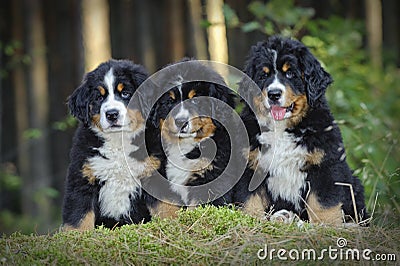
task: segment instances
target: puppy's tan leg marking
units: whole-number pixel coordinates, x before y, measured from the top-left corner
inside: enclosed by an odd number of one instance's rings
[[[342,203],[335,206],[327,208],[321,205],[317,197],[313,192],[307,197],[307,204],[306,208],[308,213],[309,219],[311,223],[321,223],[333,225],[339,225],[343,223]]]
[[[250,196],[246,201],[243,206],[242,211],[247,214],[248,214],[253,217],[257,218],[264,219],[266,215],[265,211],[269,204],[265,188],[261,187]]]
[[[165,202],[160,202],[154,207],[149,207],[151,216],[160,217],[161,219],[168,218],[176,218],[180,207],[176,205]]]
[[[76,227],[67,224],[62,227],[62,231],[69,231],[74,230],[81,231],[85,231],[89,230],[94,229],[95,223],[95,215],[93,211],[90,211],[82,218],[78,226]]]

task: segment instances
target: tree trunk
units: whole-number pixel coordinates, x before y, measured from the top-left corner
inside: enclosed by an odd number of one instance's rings
[[[378,68],[382,68],[382,7],[381,0],[366,0],[366,24],[367,30],[368,46],[371,59],[374,66]]]
[[[48,61],[48,70],[49,106],[50,110],[49,115],[49,120],[52,123],[65,120],[69,112],[66,103],[67,98],[80,83],[84,72],[84,64],[82,44],[81,1],[77,0],[62,1],[44,0],[44,13]],[[69,150],[71,145],[74,128],[69,128],[64,130],[58,129],[51,129],[49,137],[50,145],[52,184],[60,193],[56,201],[56,206],[61,206],[67,166],[69,162]],[[56,209],[60,212],[60,207]]]
[[[27,88],[25,78],[24,68],[22,64],[17,64],[13,70],[11,77],[15,93],[14,107],[17,112],[15,112],[17,145],[17,162],[19,175],[29,181],[30,169],[30,160],[28,151],[26,148],[26,139],[24,139],[24,133],[29,127],[29,123],[28,119],[29,115],[28,109]],[[12,2],[12,38],[22,43],[24,39],[23,25],[24,21],[23,16],[22,0],[16,0]],[[14,55],[16,57],[21,57],[23,53],[22,49],[18,49]],[[25,203],[28,205],[22,210],[28,210],[32,207],[30,203]]]
[[[29,91],[28,102],[28,106],[30,106],[30,114],[29,119],[31,128],[37,130],[40,134],[31,141],[30,152],[30,173],[23,177],[24,182],[22,200],[24,213],[40,218],[40,225],[39,230],[43,230],[50,225],[51,218],[50,212],[51,208],[50,201],[45,192],[51,185],[51,180],[49,167],[50,163],[48,139],[47,137],[48,117],[48,80],[46,50],[43,19],[40,0],[30,0],[25,3],[29,11],[26,16],[28,42],[27,40],[28,53],[31,58],[31,63],[28,68]]]
[[[211,60],[216,61],[223,63],[228,63],[228,51],[226,31],[225,20],[223,13],[223,0],[207,0],[206,9],[207,16],[208,20],[211,24],[208,29],[208,48]]]
[[[132,60],[136,61],[137,39],[137,35],[135,32],[135,26],[136,21],[134,1],[109,1],[110,17],[110,31],[112,55],[115,58],[128,58]]]
[[[177,61],[181,59],[185,54],[184,27],[184,23],[183,19],[184,15],[183,10],[183,0],[169,0],[168,3],[168,21],[167,26],[169,30],[168,39],[168,44],[170,53],[170,61]]]
[[[383,38],[384,40],[383,49],[385,57],[385,62],[391,64],[395,64],[400,68],[400,32],[398,28],[400,24],[400,19],[398,15],[400,12],[400,4],[398,0],[386,0],[382,2],[383,12],[384,16],[383,17]]]
[[[85,67],[86,71],[90,71],[94,69],[102,62],[106,61],[111,58],[111,45],[110,36],[109,13],[108,0],[82,0],[83,39],[85,54]]]
[[[202,6],[200,0],[189,0],[188,5],[190,13],[190,20],[192,36],[192,41],[191,41],[193,48],[196,59],[208,60],[206,41],[204,31],[201,26],[202,16]]]
[[[137,41],[139,42],[140,47],[141,59],[140,63],[144,64],[147,68],[149,72],[154,72],[157,68],[154,44],[152,38],[152,34],[149,33],[152,32],[152,25],[155,14],[153,9],[150,8],[150,1],[136,0],[135,5],[139,12],[137,20],[138,26],[138,36],[140,36]],[[168,50],[163,52],[169,52]]]

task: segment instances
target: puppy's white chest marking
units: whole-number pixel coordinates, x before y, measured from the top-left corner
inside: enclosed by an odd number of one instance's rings
[[[184,155],[194,148],[194,144],[192,143],[190,144],[180,146],[176,145],[172,145],[167,148],[167,152],[168,160],[166,167],[166,171],[167,177],[174,185],[170,185],[172,190],[180,195],[182,200],[185,204],[189,204],[188,189],[185,185],[191,177],[193,173],[196,169],[200,159],[189,159]]]
[[[138,178],[145,169],[145,163],[137,161],[129,156],[124,155],[139,148],[132,145],[127,137],[123,139],[121,133],[114,133],[107,139],[106,139],[103,146],[97,149],[101,156],[96,156],[89,159],[88,162],[94,174],[99,181],[104,183],[99,192],[99,201],[101,214],[118,220],[121,216],[128,217],[130,214],[131,202],[130,198],[134,199],[141,195],[141,186]],[[123,150],[130,148],[129,152]]]
[[[296,144],[296,140],[294,136],[284,131],[284,128],[280,128],[277,126],[274,131],[264,132],[258,137],[259,141],[263,146],[266,151],[260,155],[260,166],[264,169],[265,173],[269,172],[270,176],[267,180],[267,186],[272,195],[273,200],[277,200],[279,197],[294,204],[296,209],[300,211],[301,196],[300,194],[301,190],[305,188],[307,173],[300,170],[305,165],[307,151],[306,148]]]

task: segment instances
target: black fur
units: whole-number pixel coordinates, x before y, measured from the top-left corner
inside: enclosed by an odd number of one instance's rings
[[[99,99],[100,95],[97,88],[102,82],[106,73],[112,68],[114,68],[115,74],[118,77],[119,81],[129,86],[129,90],[133,93],[148,76],[147,72],[142,65],[134,65],[131,61],[125,60],[110,60],[101,64],[94,70],[86,74],[81,84],[72,94],[68,99],[68,106],[71,114],[87,126],[90,126],[90,120],[92,116],[99,113],[101,102]],[[128,105],[129,99],[124,102]]]
[[[322,207],[327,208],[343,203],[342,208],[346,216],[354,221],[357,215],[363,222],[368,216],[365,209],[363,187],[359,179],[355,177],[344,159],[345,153],[341,133],[329,109],[325,94],[326,89],[333,81],[329,73],[324,70],[319,62],[303,44],[298,41],[275,36],[264,42],[259,42],[251,48],[244,71],[257,85],[260,92],[268,87],[276,77],[292,89],[296,95],[306,95],[308,106],[307,111],[302,119],[293,124],[288,124],[285,131],[294,140],[297,147],[303,147],[309,152],[320,150],[325,154],[321,162],[315,165],[303,165],[299,170],[306,173],[306,181],[308,185],[299,191],[300,196],[305,200],[308,192],[315,193]],[[244,109],[241,115],[248,132],[252,150],[260,150],[269,148],[262,146],[257,137],[263,132],[267,132],[272,129],[260,124],[250,101]],[[292,202],[280,198],[273,200],[267,181],[270,176],[270,172],[264,172],[262,177],[264,180],[258,189],[265,188],[267,192],[267,200],[269,204],[264,209],[268,212],[272,208],[276,211],[283,209],[295,212],[303,219],[309,219],[304,201],[301,201],[301,209],[296,209]],[[245,203],[254,192],[247,190],[255,170],[248,168],[236,188],[236,194],[235,201]],[[273,61],[273,51],[277,51],[277,63],[290,62],[290,78],[285,77],[285,73],[278,66],[278,72],[267,76],[262,69],[266,66],[270,67]],[[353,185],[356,200],[357,214],[353,212],[353,205],[349,188],[345,186],[335,185],[336,181]],[[253,99],[254,93],[247,90],[250,84],[243,81],[240,86],[239,93],[247,99]]]
[[[151,147],[159,146],[159,155],[164,164],[160,172],[163,176],[169,180],[175,178],[166,172],[169,162],[168,163],[166,151],[162,149],[160,131],[161,133],[160,120],[165,120],[169,114],[173,116],[178,111],[171,111],[180,103],[187,100],[194,103],[188,107],[190,113],[195,114],[209,114],[213,116],[217,115],[218,119],[212,119],[212,123],[217,127],[211,136],[204,138],[199,141],[193,140],[195,147],[184,155],[187,160],[194,160],[199,158],[200,156],[207,157],[207,152],[212,145],[216,145],[217,152],[211,163],[212,169],[198,172],[194,171],[189,180],[185,181],[185,186],[196,186],[206,184],[220,176],[225,169],[230,159],[231,153],[231,139],[223,125],[224,122],[230,121],[234,111],[235,105],[235,96],[231,90],[225,86],[224,80],[213,70],[194,60],[184,59],[176,64],[168,65],[161,71],[161,75],[154,81],[154,85],[161,96],[157,101],[152,110],[150,115],[148,128],[152,127],[157,130],[159,135],[155,138],[153,134],[152,139],[157,139],[157,143],[146,136],[147,145]],[[218,205],[223,205],[232,202],[232,190],[217,199],[212,195],[224,189],[228,184],[222,184],[221,187],[213,187],[209,195],[211,204]],[[198,96],[203,96],[221,101],[227,104],[230,108],[221,108],[220,105],[213,102],[209,105],[204,105],[195,101]],[[175,81],[177,77],[184,78],[181,87],[182,96],[177,85],[171,85]],[[189,192],[189,201],[196,200],[202,196]],[[197,94],[191,99],[188,98],[188,93],[193,90]],[[153,206],[157,205],[160,201],[150,197],[149,201],[152,201]],[[178,204],[185,205],[177,194]],[[184,62],[186,63],[185,68],[181,68],[177,65]],[[197,81],[188,81],[191,77],[196,77]],[[175,99],[171,99],[170,92],[174,92]],[[166,145],[179,145],[170,143],[167,140]],[[173,198],[168,201],[176,202]],[[212,80],[216,82],[209,82],[205,80]]]
[[[124,84],[125,95],[132,95],[147,76],[146,70],[141,66],[126,60],[111,60],[101,64],[94,70],[86,74],[81,85],[72,93],[68,100],[68,106],[72,115],[79,119],[80,124],[75,134],[70,154],[70,164],[68,170],[65,187],[65,191],[62,214],[64,227],[67,229],[79,229],[83,230],[88,229],[87,224],[84,229],[81,223],[87,214],[93,212],[95,217],[94,223],[88,226],[104,225],[110,228],[126,224],[143,222],[150,219],[149,212],[142,197],[130,198],[131,206],[129,217],[125,216],[118,219],[111,218],[102,214],[99,203],[99,192],[104,184],[97,179],[89,181],[87,177],[83,175],[83,168],[90,158],[96,157],[102,157],[106,160],[111,160],[99,152],[99,149],[105,145],[107,133],[101,131],[101,128],[93,122],[93,116],[99,115],[101,107],[108,94],[102,95],[99,91],[98,86],[104,86],[104,78],[107,72],[112,68],[116,80],[114,86],[116,87],[118,83]],[[126,107],[129,102],[130,98],[124,98],[120,95],[116,95],[115,100],[123,102]]]

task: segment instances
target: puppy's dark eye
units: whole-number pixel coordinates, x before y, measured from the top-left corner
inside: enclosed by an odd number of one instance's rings
[[[294,77],[294,73],[291,71],[287,71],[286,74],[286,78],[290,79]]]
[[[131,97],[131,93],[127,91],[123,91],[121,92],[121,96],[123,99],[127,99]]]
[[[199,104],[199,99],[196,97],[195,97],[191,99],[191,102],[196,105]]]
[[[104,100],[104,96],[100,95],[98,95],[96,99],[96,101],[100,102]]]
[[[263,73],[259,75],[258,79],[261,81],[266,79],[268,75],[267,73]]]

